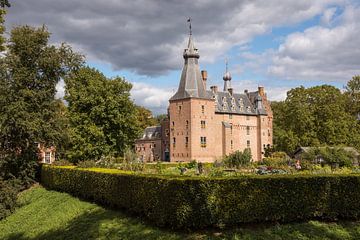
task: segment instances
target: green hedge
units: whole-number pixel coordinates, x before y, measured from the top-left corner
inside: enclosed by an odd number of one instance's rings
[[[173,228],[200,228],[208,226],[231,225],[241,223],[273,221],[287,222],[315,218],[333,220],[338,218],[359,219],[360,213],[360,175],[290,175],[241,177],[208,179],[210,178],[166,177],[150,175],[142,175],[106,169],[81,169],[70,167],[57,167],[43,166],[42,173],[42,184],[51,189],[67,192],[79,197],[94,201],[104,205],[123,209],[146,216],[150,221],[160,226],[169,226]]]

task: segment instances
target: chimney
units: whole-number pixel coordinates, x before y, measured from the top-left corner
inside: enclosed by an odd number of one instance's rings
[[[204,87],[206,90],[206,83],[207,79],[208,75],[207,77],[207,71],[206,70],[202,70],[201,73],[202,78]]]
[[[264,87],[260,86],[258,88],[258,92],[260,96],[264,96],[265,95],[264,92]]]
[[[210,88],[213,93],[217,93],[218,89],[218,87],[216,86],[211,86]]]
[[[231,96],[233,95],[233,88],[228,88],[228,90]]]

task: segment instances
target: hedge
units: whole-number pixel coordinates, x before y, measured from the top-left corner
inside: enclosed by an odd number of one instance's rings
[[[106,169],[81,169],[72,167],[50,166],[43,166],[41,178],[44,186],[48,188],[69,193],[107,206],[125,209],[131,212],[143,215],[158,226],[167,226],[173,228],[201,228],[209,226],[217,226],[232,225],[242,223],[272,221],[285,222],[303,220],[315,218],[319,219],[334,220],[338,218],[359,219],[360,213],[360,175],[289,175],[267,176],[253,176],[226,178],[184,177],[168,177],[153,175],[144,175]]]

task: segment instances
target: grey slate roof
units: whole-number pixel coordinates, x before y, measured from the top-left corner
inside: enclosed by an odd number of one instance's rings
[[[194,46],[191,34],[189,37],[188,48],[184,50],[183,56],[185,61],[181,76],[179,87],[177,91],[174,96],[169,99],[171,100],[175,100],[189,98],[207,98],[207,94],[203,84],[203,82],[198,62],[199,57],[198,50]]]
[[[150,126],[152,127],[147,127],[144,131],[144,132],[143,136],[139,139],[137,140],[150,140],[157,139],[161,138],[161,126]]]
[[[207,91],[208,96],[213,99],[214,99],[216,103],[216,107],[215,112],[220,113],[227,113],[247,115],[259,115],[257,114],[265,115],[267,114],[265,110],[262,106],[262,104],[261,103],[261,108],[255,108],[259,106],[260,105],[257,105],[255,100],[253,101],[246,95],[248,94],[241,94],[235,93],[232,95],[228,92],[220,92],[214,93],[211,91]]]

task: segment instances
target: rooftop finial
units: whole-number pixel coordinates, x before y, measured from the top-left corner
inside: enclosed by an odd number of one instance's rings
[[[191,18],[189,17],[187,21],[189,24],[189,34],[192,35],[192,29],[191,22]]]
[[[225,71],[227,74],[228,70],[228,58],[226,58],[225,61],[226,67],[226,71]]]

